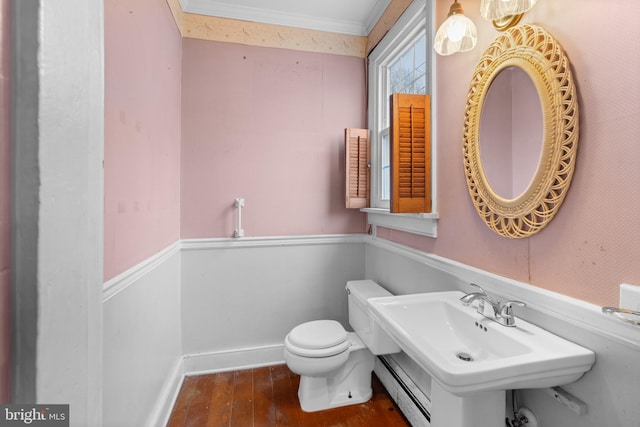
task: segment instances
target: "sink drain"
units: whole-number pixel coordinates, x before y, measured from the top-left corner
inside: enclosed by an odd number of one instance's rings
[[[467,353],[463,352],[460,352],[456,354],[457,358],[461,359],[460,360],[468,362],[473,360],[472,356]]]

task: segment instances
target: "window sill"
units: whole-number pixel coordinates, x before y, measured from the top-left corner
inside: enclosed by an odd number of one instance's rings
[[[361,211],[367,213],[368,219],[368,223],[375,226],[380,226],[396,230],[437,238],[437,227],[438,213],[404,214],[391,214],[388,209],[376,208],[362,208]]]

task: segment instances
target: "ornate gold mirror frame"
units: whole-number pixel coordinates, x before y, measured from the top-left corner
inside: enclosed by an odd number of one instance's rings
[[[579,122],[578,99],[568,59],[557,41],[542,28],[531,25],[520,25],[505,31],[488,47],[477,65],[470,85],[465,110],[463,155],[466,178],[470,195],[477,212],[490,229],[503,236],[510,238],[521,238],[533,235],[547,225],[557,212],[566,195],[574,171],[579,134]],[[479,131],[483,105],[491,84],[501,70],[513,66],[522,68],[532,80],[537,90],[542,108],[543,130],[542,152],[536,173],[527,189],[514,199],[506,199],[498,195],[490,185],[485,175],[480,158]]]

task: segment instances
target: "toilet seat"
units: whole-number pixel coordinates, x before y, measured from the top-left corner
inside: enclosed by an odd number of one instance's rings
[[[334,356],[345,351],[350,347],[350,343],[347,332],[338,321],[330,320],[318,320],[304,323],[296,327],[289,333],[285,339],[285,347],[292,353],[300,356],[317,358]]]

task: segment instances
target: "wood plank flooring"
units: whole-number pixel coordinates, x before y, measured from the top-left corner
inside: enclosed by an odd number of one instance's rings
[[[299,376],[291,372],[285,364],[253,369],[186,377],[183,383],[169,420],[167,427],[273,427],[277,426],[298,427],[405,427],[410,425],[374,374],[373,378],[373,398],[365,403],[310,413],[303,412],[300,408],[297,395]]]

